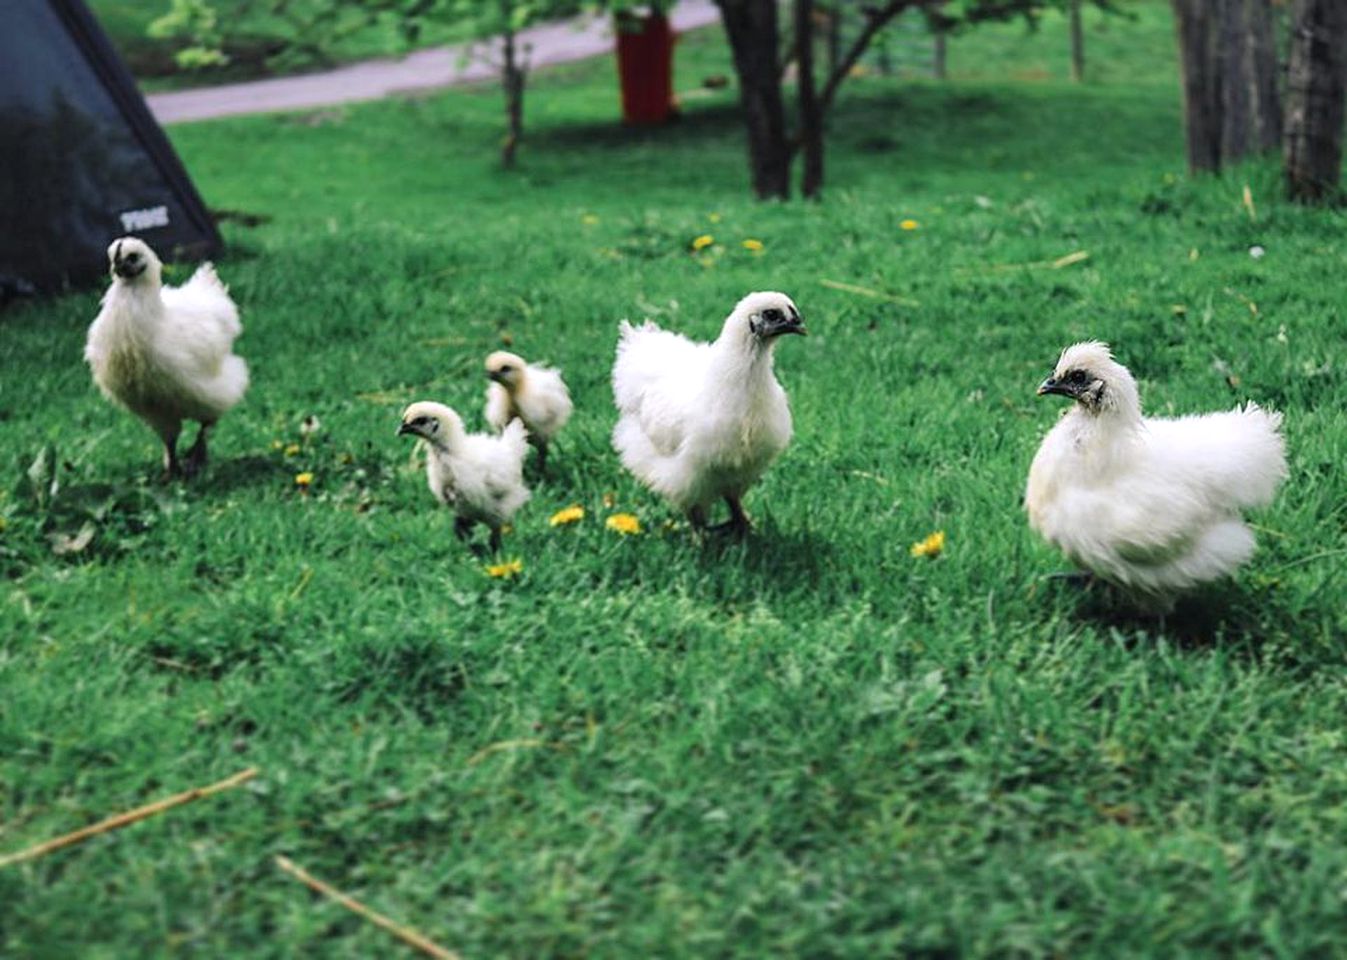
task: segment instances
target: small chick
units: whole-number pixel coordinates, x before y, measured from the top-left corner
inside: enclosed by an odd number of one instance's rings
[[[569,419],[574,409],[567,387],[558,371],[541,365],[531,365],[515,354],[499,351],[488,355],[485,365],[487,377],[491,380],[486,392],[485,418],[494,431],[501,432],[515,417],[522,421],[538,454],[540,471],[545,474],[548,445]]]
[[[1030,468],[1025,499],[1031,527],[1079,566],[1138,595],[1150,607],[1169,609],[1177,595],[1197,585],[1223,577],[1247,561],[1255,549],[1255,537],[1241,517],[1241,511],[1269,504],[1287,472],[1280,414],[1264,411],[1252,402],[1233,411],[1166,419],[1143,419],[1135,380],[1102,342],[1082,342],[1065,349],[1053,374],[1040,385],[1037,393],[1067,396],[1076,402],[1046,436]]]
[[[724,323],[720,336],[714,343],[697,343],[648,322],[637,328],[623,321],[612,375],[614,395],[620,415],[612,440],[624,464],[638,479],[686,512],[695,528],[705,528],[709,507],[723,497],[730,510],[729,530],[742,535],[750,528],[741,499],[786,447],[793,433],[788,400],[773,371],[773,351],[781,335],[806,333],[799,311],[786,294],[760,291],[742,299]]]
[[[419,437],[427,443],[427,479],[430,490],[437,499],[456,512],[455,534],[466,539],[476,522],[485,524],[491,529],[491,550],[499,550],[502,528],[531,495],[522,479],[522,464],[528,449],[526,429],[517,419],[508,424],[499,436],[466,433],[461,418],[449,407],[433,402],[416,402],[405,409],[398,432]]]
[[[158,433],[165,447],[164,464],[166,478],[197,473],[207,462],[207,431],[241,399],[249,383],[247,364],[232,352],[233,343],[242,331],[237,308],[209,262],[200,266],[186,284],[177,288],[161,286],[161,261],[147,244],[132,236],[113,241],[108,251],[113,281],[88,332],[85,355],[96,384],[108,399],[130,410]],[[177,459],[177,443],[184,419],[200,422],[200,430],[184,462]]]

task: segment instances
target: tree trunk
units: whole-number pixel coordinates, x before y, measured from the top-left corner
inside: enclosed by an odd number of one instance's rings
[[[1341,164],[1345,88],[1347,84],[1347,5],[1341,0],[1295,0],[1288,71],[1285,166],[1288,194],[1295,201],[1316,202],[1337,196]]]
[[[523,132],[523,101],[526,79],[525,68],[519,60],[514,29],[507,28],[502,38],[503,51],[502,82],[506,101],[507,133],[502,145],[501,162],[504,169],[511,169],[515,166],[516,154]]]
[[[748,136],[749,158],[754,190],[760,199],[788,198],[791,151],[787,141],[778,58],[777,8],[774,0],[718,0],[726,33],[731,46],[741,93],[741,100]]]
[[[1276,148],[1281,140],[1281,110],[1277,87],[1277,58],[1269,0],[1222,0],[1223,17],[1219,47],[1222,108],[1221,154],[1223,162],[1237,160],[1252,154],[1260,154]]]
[[[1173,0],[1181,64],[1188,160],[1190,171],[1219,171],[1223,164],[1272,148],[1280,138],[1281,116],[1277,92],[1276,57],[1269,0]]]
[[[822,125],[822,113],[815,84],[813,48],[813,26],[814,0],[795,0],[794,7],[798,78],[799,141],[803,157],[801,192],[805,198],[817,198],[821,191],[824,173],[824,149]]]
[[[1085,63],[1084,41],[1081,8],[1081,0],[1068,0],[1068,13],[1070,33],[1071,73],[1071,81],[1078,83],[1083,82],[1084,77]]]

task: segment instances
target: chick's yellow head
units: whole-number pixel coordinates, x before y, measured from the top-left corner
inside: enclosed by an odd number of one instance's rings
[[[514,389],[522,382],[527,361],[517,355],[506,351],[497,351],[487,356],[485,364],[486,374],[488,378],[500,384],[508,389]]]

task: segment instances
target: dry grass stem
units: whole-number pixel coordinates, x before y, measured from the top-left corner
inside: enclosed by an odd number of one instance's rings
[[[275,862],[280,869],[296,878],[314,891],[334,901],[394,935],[410,946],[438,960],[460,960],[460,955],[440,946],[413,929],[399,924],[365,905],[359,901],[313,876],[284,856],[276,855]]]
[[[257,768],[248,768],[226,779],[207,786],[195,788],[115,816],[17,852],[0,858],[0,868],[16,863],[28,861],[107,832],[127,826],[175,807],[196,800],[236,787],[257,776]]]

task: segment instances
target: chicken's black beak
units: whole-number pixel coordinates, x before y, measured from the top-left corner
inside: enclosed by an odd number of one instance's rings
[[[397,435],[400,436],[408,434],[417,434],[417,431],[407,422],[402,422],[397,431]]]
[[[133,263],[126,259],[118,259],[114,260],[113,269],[114,274],[124,279],[131,279],[143,273],[146,268],[146,262],[142,260],[138,260]]]
[[[488,379],[494,382],[504,384],[504,377],[502,371],[487,371],[486,375]]]
[[[1065,396],[1073,398],[1077,397],[1078,392],[1072,385],[1061,382],[1051,377],[1049,377],[1040,384],[1037,390],[1037,395],[1042,396],[1052,394]]]
[[[802,317],[797,313],[792,312],[788,315],[782,314],[782,319],[761,321],[759,328],[759,336],[764,339],[768,339],[787,334],[808,335]]]

